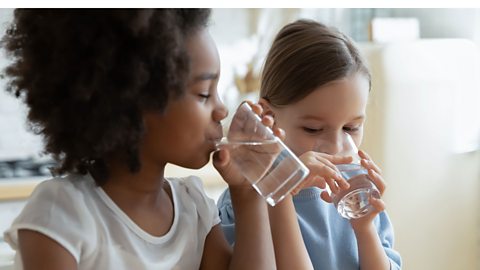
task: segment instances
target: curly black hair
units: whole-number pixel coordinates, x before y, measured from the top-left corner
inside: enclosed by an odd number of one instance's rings
[[[102,184],[108,177],[107,156],[120,153],[132,172],[138,171],[141,165],[139,159],[139,143],[144,131],[142,113],[147,110],[163,110],[170,99],[183,95],[189,70],[189,61],[184,44],[189,35],[207,26],[210,14],[209,9],[101,10],[31,10],[21,9],[14,12],[14,20],[0,43],[14,61],[4,71],[9,80],[7,90],[24,100],[29,108],[28,118],[32,130],[37,134],[43,135],[46,152],[51,154],[59,164],[55,174],[95,172],[97,184]]]

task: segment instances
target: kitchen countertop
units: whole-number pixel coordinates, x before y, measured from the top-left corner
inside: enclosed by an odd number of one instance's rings
[[[3,201],[26,199],[40,182],[50,178],[47,176],[41,176],[39,177],[18,178],[0,179],[0,202]],[[180,177],[192,175],[196,175],[202,179],[205,186],[225,186],[225,183],[219,174],[214,168],[211,162],[202,168],[197,170],[183,168],[181,167],[169,164],[166,166],[165,175],[168,177]]]

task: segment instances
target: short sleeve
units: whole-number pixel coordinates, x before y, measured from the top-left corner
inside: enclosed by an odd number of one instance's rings
[[[25,229],[32,230],[45,235],[58,243],[71,253],[77,262],[88,253],[93,251],[88,249],[89,245],[85,244],[90,240],[95,237],[95,232],[92,228],[92,218],[84,203],[83,195],[73,184],[69,179],[52,179],[40,183],[35,189],[24,208],[4,235],[5,240],[14,250],[18,250],[18,230]]]
[[[235,241],[235,218],[230,193],[227,188],[222,194],[219,199],[217,203],[219,213],[221,222],[221,226],[225,236],[228,242],[233,245]]]
[[[189,195],[194,201],[197,207],[197,211],[201,221],[206,228],[207,228],[209,232],[211,228],[221,222],[219,217],[217,208],[213,199],[209,198],[205,192],[201,179],[195,176],[191,176],[182,180],[186,188],[186,190]]]

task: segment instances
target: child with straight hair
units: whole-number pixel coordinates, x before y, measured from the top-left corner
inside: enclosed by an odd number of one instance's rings
[[[224,149],[214,153],[213,163],[230,187],[232,202],[237,218],[235,233],[237,245],[232,249],[225,239],[219,223],[218,211],[213,200],[207,197],[199,177],[168,178],[163,174],[168,163],[190,168],[200,168],[208,162],[218,140],[222,137],[221,120],[227,116],[227,109],[219,98],[217,89],[220,67],[217,49],[207,30],[209,10],[162,9],[158,10],[16,10],[13,23],[3,39],[3,45],[15,60],[5,71],[10,78],[10,91],[23,99],[29,109],[28,117],[35,131],[44,136],[46,149],[58,162],[57,174],[65,175],[41,183],[34,191],[24,209],[5,233],[5,240],[16,250],[15,269],[129,269],[292,269],[291,265],[276,263],[275,252],[286,257],[286,251],[297,269],[310,269],[311,264],[300,234],[291,196],[277,208],[268,210],[266,203],[231,164],[228,150]],[[279,243],[292,243],[296,250],[274,249]],[[273,119],[264,116],[263,123],[272,127]],[[286,222],[269,225],[269,219],[280,219]],[[253,105],[258,115],[262,107]]]
[[[286,134],[285,142],[312,172],[297,195],[294,196],[294,202],[304,241],[315,269],[343,270],[354,269],[401,269],[401,259],[399,253],[393,249],[394,238],[392,225],[384,208],[384,203],[381,199],[369,198],[374,211],[362,218],[348,220],[341,217],[332,203],[331,194],[324,190],[328,185],[334,194],[347,189],[345,185],[338,185],[333,177],[325,177],[325,171],[340,173],[335,165],[345,163],[338,154],[341,150],[343,136],[345,132],[350,135],[357,146],[361,144],[366,116],[366,109],[370,85],[370,74],[353,42],[346,36],[335,30],[314,21],[300,20],[284,26],[274,40],[265,63],[261,80],[260,101],[264,114],[274,117],[274,126],[283,129]],[[233,232],[238,218],[232,211],[231,192],[226,191],[220,198],[218,203],[222,227],[230,243],[237,242]],[[385,184],[379,168],[364,151],[359,151],[362,166],[368,169],[369,176],[382,195],[385,189]]]

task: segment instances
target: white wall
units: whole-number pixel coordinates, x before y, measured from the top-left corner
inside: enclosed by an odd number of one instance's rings
[[[466,40],[443,40],[439,39],[399,44],[379,45],[365,44],[362,49],[370,63],[373,80],[372,92],[368,109],[365,141],[363,146],[382,167],[388,188],[384,198],[396,231],[396,247],[400,252],[404,260],[404,269],[434,269],[438,270],[461,269],[478,269],[480,252],[479,241],[480,201],[480,151],[458,153],[454,143],[458,134],[455,129],[459,127],[456,116],[457,112],[462,112],[465,116],[478,115],[478,100],[468,104],[456,104],[455,100],[469,93],[471,89],[478,91],[480,87],[478,76],[480,72],[478,57],[480,53],[477,46]],[[463,106],[467,106],[467,110],[463,112]]]
[[[419,19],[420,23],[421,38],[464,38],[473,40],[478,43],[480,43],[480,9],[392,9],[392,16],[397,17],[415,17]]]

